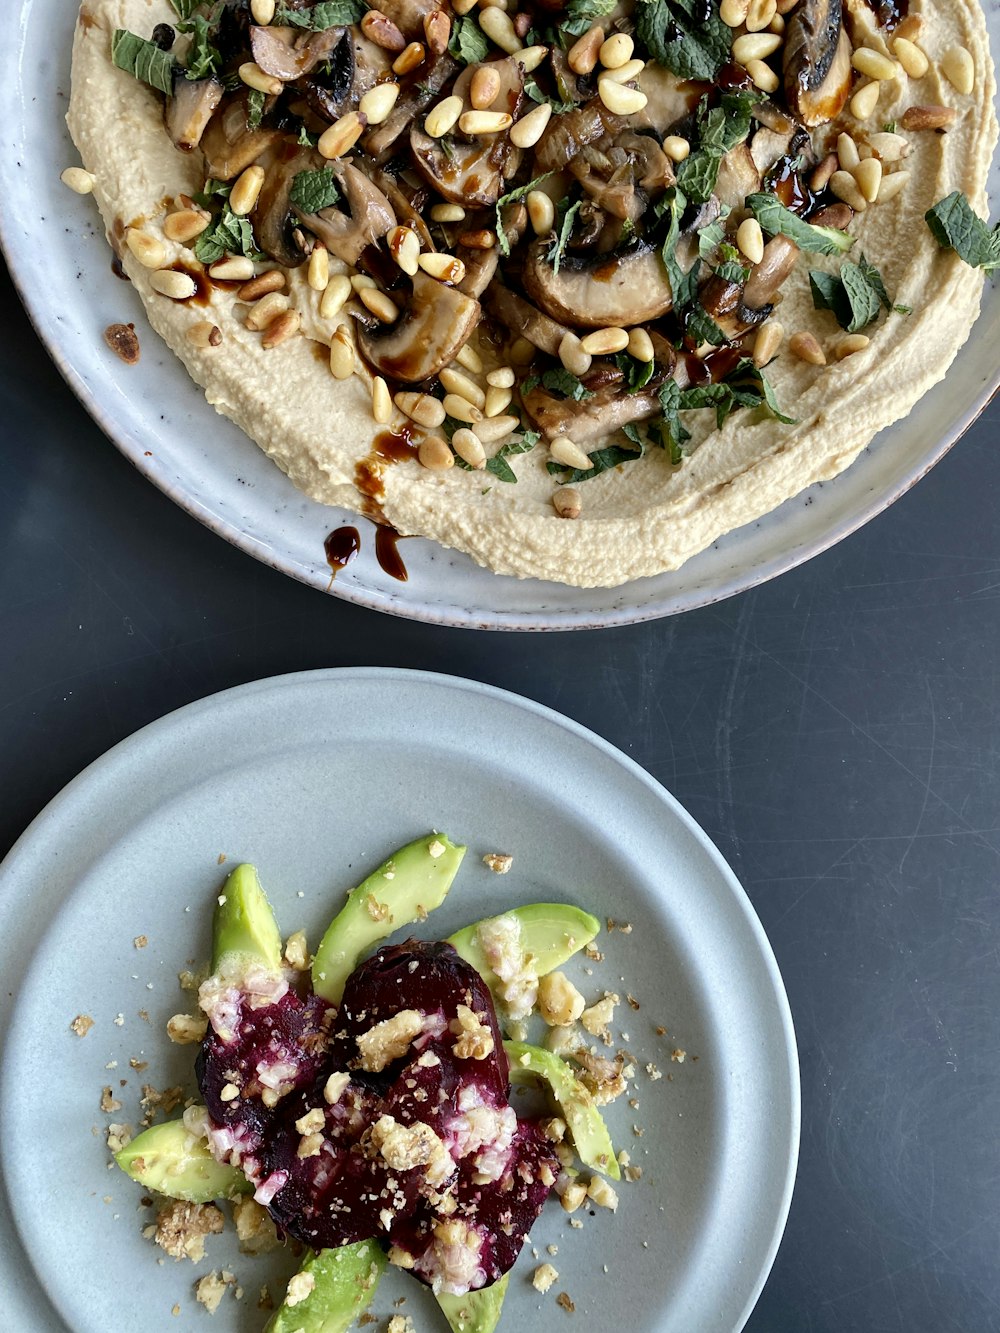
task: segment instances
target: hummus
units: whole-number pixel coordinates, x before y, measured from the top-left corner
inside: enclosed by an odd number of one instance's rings
[[[169,240],[162,229],[179,196],[195,196],[205,185],[202,152],[178,152],[164,128],[163,97],[111,62],[112,34],[122,28],[148,38],[154,25],[178,23],[170,0],[84,0],[75,40],[69,127],[94,186],[109,237],[146,307],[151,324],[182,360],[213,406],[243,429],[302,491],[321,503],[345,507],[460,550],[498,573],[546,579],[582,587],[611,586],[678,567],[723,534],[760,517],[813,483],[834,477],[851,463],[878,431],[902,417],[946,371],[977,318],[984,275],[937,242],[923,219],[927,209],[955,190],[963,193],[979,215],[986,215],[985,181],[996,138],[994,77],[983,13],[975,0],[909,4],[909,32],[930,61],[926,73],[914,78],[899,67],[880,85],[877,105],[863,122],[844,109],[814,129],[803,176],[833,148],[845,128],[861,147],[892,123],[906,143],[883,164],[884,175],[908,172],[904,188],[850,217],[851,260],[864,256],[879,270],[894,308],[868,327],[853,353],[833,313],[815,309],[808,270],[836,273],[844,257],[802,253],[784,283],[771,322],[780,321],[785,337],[765,372],[786,423],[758,407],[733,411],[718,429],[714,410],[684,412],[691,439],[679,464],[660,446],[567,488],[549,468],[553,430],[542,430],[534,448],[508,459],[516,484],[481,469],[421,467],[414,450],[380,448],[378,435],[407,421],[396,409],[389,424],[373,418],[372,373],[360,358],[350,379],[336,379],[325,355],[340,323],[351,324],[353,301],[332,319],[321,316],[322,293],[310,285],[308,263],[287,269],[284,301],[300,318],[294,334],[269,349],[246,323],[248,307],[232,283],[208,284],[193,299],[177,300],[158,291],[156,270],[143,265],[122,239],[132,228],[162,245],[162,266],[201,271],[189,245]],[[904,128],[906,111],[915,105],[953,108],[957,114],[945,132]],[[470,375],[485,390],[485,371],[510,361],[481,325],[471,338],[485,369]],[[971,91],[959,91],[941,67],[954,47],[964,48],[972,63]],[[858,3],[844,5],[869,32],[867,47],[892,54],[892,36]],[[654,100],[657,69],[650,63],[632,83]],[[812,333],[827,364],[803,358],[801,333]],[[222,333],[219,346],[199,346],[199,328],[209,323]],[[512,412],[518,412],[518,390],[535,367],[519,365]],[[730,245],[744,211],[737,208],[725,222]],[[743,356],[752,356],[758,329],[742,334]],[[408,423],[408,439],[439,433]],[[330,273],[355,272],[330,255]],[[685,357],[706,352],[689,338]],[[588,454],[610,440],[580,442]],[[855,74],[852,97],[869,79]],[[557,174],[546,188],[566,192]],[[503,440],[484,443],[489,456]]]

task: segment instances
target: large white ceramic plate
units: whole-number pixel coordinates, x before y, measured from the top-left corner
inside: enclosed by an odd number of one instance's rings
[[[133,321],[145,329],[140,302],[112,272],[94,201],[73,196],[59,181],[60,170],[77,159],[63,122],[77,0],[15,0],[0,33],[0,239],[32,319],[60,369],[92,415],[134,464],[176,502],[241,549],[306,583],[376,609],[443,624],[512,629],[547,629],[607,626],[656,618],[721,599],[791,568],[843,538],[898,498],[940,458],[982,410],[1000,379],[995,347],[1000,339],[1000,297],[990,289],[975,335],[941,385],[902,423],[883,433],[847,473],[788,502],[768,517],[731,534],[677,571],[609,590],[581,591],[539,581],[493,576],[465,557],[418,538],[403,545],[410,581],[402,585],[380,571],[371,532],[366,532],[363,553],[331,586],[323,545],[326,534],[352,516],[307,501],[242,433],[214,413],[180,365],[148,331],[141,365],[126,369],[106,348],[100,334],[110,322]],[[1000,50],[1000,2],[985,0],[995,53]]]
[[[557,1290],[570,1293],[582,1328],[611,1329],[627,1295],[627,1326],[636,1333],[730,1333],[743,1327],[773,1260],[788,1209],[798,1146],[799,1090],[793,1027],[774,957],[750,904],[715,848],[667,792],[609,744],[545,708],[480,685],[423,673],[354,670],[307,673],[256,683],[189,705],[120,744],[71,783],[29,829],[0,869],[0,1031],[7,1031],[0,1088],[4,1185],[0,1192],[0,1284],[4,1329],[100,1333],[134,1327],[153,1333],[201,1327],[190,1264],[156,1263],[157,1250],[141,1237],[141,1190],[109,1165],[103,1134],[109,1119],[135,1122],[140,1084],[190,1083],[193,1048],[169,1046],[163,1022],[192,1000],[178,990],[176,971],[206,956],[212,907],[224,874],[218,855],[256,862],[285,932],[305,927],[314,943],[351,884],[401,842],[437,826],[470,847],[449,899],[421,932],[439,937],[470,921],[528,900],[571,901],[634,927],[598,937],[605,961],[576,964],[577,981],[590,995],[613,989],[623,998],[615,1024],[639,1063],[635,1108],[620,1101],[606,1110],[614,1139],[643,1169],[642,1181],[622,1186],[619,1213],[584,1214],[579,1231],[553,1202],[532,1231],[533,1246],[558,1245],[559,1286],[543,1301],[530,1285],[531,1255],[516,1266],[501,1329],[537,1333],[553,1325]],[[262,1279],[288,1277],[290,1261],[249,1260],[220,1237],[198,1272],[229,1265],[249,1295],[241,1304],[228,1297],[211,1324],[216,1333],[251,1333],[265,1322],[253,1304]],[[400,1295],[421,1330],[443,1326],[427,1293],[405,1274],[392,1271],[373,1306],[384,1317]],[[484,852],[513,852],[513,869],[501,878],[481,864]],[[112,1084],[124,1107],[111,1117],[99,1113],[101,1087]],[[95,1020],[83,1039],[68,1029],[80,1012]],[[670,1076],[654,1081],[643,1070],[648,1060]],[[149,1060],[149,1070],[135,1072],[128,1059]]]

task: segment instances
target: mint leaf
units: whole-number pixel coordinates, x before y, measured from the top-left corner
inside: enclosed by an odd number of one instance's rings
[[[955,191],[931,207],[924,217],[940,247],[954,250],[965,263],[982,269],[989,275],[1000,266],[1000,223],[992,229],[974,211],[964,195]]]
[[[247,102],[247,130],[255,130],[260,127],[265,103],[265,95],[261,90],[252,89],[248,91]]]
[[[774,195],[759,193],[747,196],[744,204],[760,224],[762,229],[772,236],[780,234],[787,236],[802,250],[829,255],[845,252],[854,244],[854,239],[846,232],[838,229],[810,224],[789,210]]]
[[[192,42],[187,58],[185,75],[191,81],[203,79],[218,72],[221,68],[222,58],[220,53],[210,40],[213,30],[209,20],[199,15],[193,18],[190,23],[185,25],[185,30],[193,33]]]
[[[115,66],[168,96],[172,94],[175,73],[178,67],[177,62],[171,54],[163,51],[152,42],[141,38],[127,30],[116,29],[112,38],[112,61]]]
[[[308,170],[297,173],[294,178],[289,198],[290,204],[304,213],[310,214],[315,213],[336,203],[340,196],[332,171],[326,167],[318,170]]]
[[[841,327],[846,327],[851,318],[850,304],[839,276],[816,270],[810,270],[809,277],[814,308],[818,310],[826,310],[833,313]]]
[[[680,232],[680,220],[688,201],[680,187],[671,187],[658,202],[659,215],[668,209],[670,213],[670,224],[660,252],[670,280],[674,308],[679,314],[695,300],[701,264],[700,258],[696,259],[691,269],[685,273],[681,268],[676,256],[676,246]]]
[[[565,10],[565,16],[561,18],[558,25],[562,31],[572,36],[580,36],[587,32],[596,20],[612,13],[617,5],[617,0],[569,0]]]
[[[203,0],[171,0],[171,4],[181,21],[186,21],[190,19]]]
[[[582,201],[576,201],[566,209],[562,219],[560,229],[554,244],[546,256],[546,261],[552,265],[554,273],[558,273],[563,255],[571,235],[576,216],[582,205]]]
[[[687,312],[685,322],[685,333],[698,344],[708,343],[714,346],[724,346],[728,341],[727,336],[709,315],[699,301],[695,301]]]
[[[539,432],[524,431],[520,437],[508,442],[502,446],[493,457],[487,460],[485,468],[502,481],[508,483],[517,483],[516,474],[506,461],[507,458],[530,452],[541,437]]]
[[[541,89],[532,75],[527,74],[524,81],[524,92],[528,98],[537,103],[547,103],[552,109],[553,114],[557,115],[566,113],[576,109],[577,103],[571,100],[563,101],[548,97]]]
[[[448,49],[453,58],[466,65],[480,62],[485,59],[489,48],[487,39],[475,20],[470,17],[457,18],[453,24]]]
[[[495,210],[495,228],[499,247],[502,254],[506,257],[510,255],[510,245],[503,227],[501,211],[505,205],[522,199],[532,190],[549,177],[552,173],[548,172],[498,198]]]
[[[893,308],[879,271],[862,256],[858,264],[847,261],[842,266],[838,276],[811,270],[809,275],[814,307],[831,311],[841,326],[848,332],[855,333],[866,327],[877,319],[881,307],[890,312]]]
[[[587,455],[593,465],[587,470],[577,469],[568,470],[562,465],[551,462],[546,465],[550,475],[561,475],[561,484],[575,484],[592,479],[604,472],[614,468],[625,462],[634,461],[642,456],[641,440],[638,451],[615,445],[606,446]]]
[[[213,199],[227,199],[231,191],[233,182],[227,181],[221,181],[208,177],[202,190],[193,196],[195,203],[204,208],[210,208]]]
[[[194,250],[196,258],[206,266],[215,263],[226,254],[242,255],[255,260],[263,258],[256,246],[252,226],[248,218],[234,214],[227,201],[222,212],[198,238]]]
[[[329,28],[359,23],[367,9],[366,5],[359,0],[323,0],[308,10],[294,10],[279,5],[272,23],[278,26],[295,26],[315,31],[323,31]]]
[[[583,384],[577,376],[562,368],[546,370],[542,375],[540,382],[543,387],[551,392],[576,401],[581,401],[594,395]]]
[[[699,0],[638,0],[634,14],[638,35],[654,59],[683,80],[713,80],[721,67],[731,59],[732,31],[721,21],[716,4],[706,8]]]
[[[625,378],[625,385],[628,393],[635,393],[647,385],[655,372],[655,361],[644,362],[637,360],[626,352],[617,353],[614,359],[618,368],[622,371]]]

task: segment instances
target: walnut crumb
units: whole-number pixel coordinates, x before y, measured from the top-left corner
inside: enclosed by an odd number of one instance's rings
[[[145,934],[136,936],[133,940],[134,947],[138,950],[147,947],[148,943],[148,938]]]
[[[387,1329],[387,1333],[415,1333],[415,1327],[411,1318],[407,1314],[406,1316],[397,1314],[391,1317]]]
[[[205,1240],[208,1235],[221,1233],[224,1226],[224,1218],[220,1210],[213,1204],[198,1204],[180,1200],[172,1200],[161,1209],[157,1216],[153,1238],[165,1253],[176,1260],[190,1259],[194,1263],[199,1262],[205,1255]]]
[[[112,1096],[112,1090],[110,1086],[105,1086],[102,1090],[100,1102],[100,1108],[102,1112],[110,1114],[121,1109],[122,1103]]]
[[[558,1272],[552,1264],[544,1263],[535,1269],[532,1278],[532,1285],[539,1292],[543,1294],[547,1293],[559,1276]]]
[[[225,1293],[228,1283],[225,1278],[232,1275],[225,1275],[213,1270],[198,1281],[195,1287],[196,1299],[203,1305],[210,1314],[214,1314],[218,1307]]]
[[[477,1014],[467,1005],[458,1005],[456,1011],[457,1017],[449,1024],[449,1030],[458,1037],[452,1048],[453,1054],[459,1059],[483,1060],[493,1053],[495,1044],[492,1031],[484,1016]]]
[[[400,1011],[392,1017],[377,1024],[367,1032],[358,1036],[357,1043],[360,1053],[360,1067],[367,1072],[378,1073],[385,1069],[388,1064],[406,1054],[413,1039],[421,1032],[423,1025],[423,1015],[412,1008]]]
[[[78,1014],[70,1024],[71,1030],[80,1038],[85,1037],[94,1026],[94,1020],[89,1014]]]
[[[243,1254],[254,1255],[268,1253],[278,1248],[280,1244],[274,1222],[268,1212],[249,1195],[243,1195],[232,1202],[232,1213],[240,1250]]]
[[[561,1292],[556,1299],[557,1304],[568,1313],[575,1313],[575,1304],[566,1292]]]
[[[486,853],[482,859],[485,865],[493,872],[500,875],[508,873],[512,866],[513,860],[513,855],[509,854],[495,853]]]
[[[305,932],[297,931],[288,938],[284,948],[284,958],[289,967],[296,971],[303,972],[307,970],[310,964],[310,960]]]
[[[686,1057],[686,1053],[683,1049],[677,1048],[671,1052],[671,1060],[678,1063],[684,1063]]]
[[[133,1133],[131,1125],[123,1123],[112,1123],[108,1125],[107,1138],[107,1146],[112,1153],[118,1153],[132,1141]]]
[[[202,1042],[207,1030],[207,1019],[197,1017],[187,1014],[175,1014],[168,1021],[166,1027],[167,1034],[170,1041],[176,1044],[193,1044]]]

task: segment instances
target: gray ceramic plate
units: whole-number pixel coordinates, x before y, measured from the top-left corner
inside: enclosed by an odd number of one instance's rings
[[[450,896],[424,932],[440,937],[467,922],[529,899],[569,900],[634,927],[599,937],[606,959],[574,970],[588,995],[612,989],[623,995],[617,1021],[641,1067],[653,1061],[666,1077],[638,1076],[636,1109],[620,1101],[607,1110],[613,1137],[643,1169],[642,1181],[622,1187],[618,1214],[585,1215],[578,1231],[552,1202],[533,1231],[535,1249],[558,1244],[559,1285],[544,1300],[530,1287],[531,1255],[515,1267],[502,1330],[551,1328],[557,1292],[568,1291],[586,1328],[612,1328],[628,1292],[628,1326],[637,1333],[729,1333],[742,1327],[771,1265],[788,1211],[798,1145],[799,1087],[792,1022],[773,954],[745,895],[708,839],[662,787],[607,743],[537,704],[475,684],[421,673],[363,670],[308,673],[252,684],[188,706],[122,743],[78,777],[33,824],[0,870],[0,1031],[7,1030],[0,1095],[5,1192],[0,1191],[0,1288],[4,1293],[4,1328],[99,1333],[131,1327],[154,1333],[202,1326],[204,1314],[192,1299],[193,1280],[213,1267],[232,1267],[247,1293],[239,1304],[228,1295],[210,1327],[249,1333],[265,1321],[254,1305],[261,1281],[287,1278],[290,1261],[240,1257],[225,1235],[211,1240],[207,1264],[156,1264],[159,1251],[141,1237],[141,1190],[109,1166],[103,1135],[109,1120],[136,1121],[141,1083],[190,1085],[193,1048],[169,1046],[163,1022],[191,1002],[178,988],[176,972],[207,953],[212,904],[224,873],[218,856],[255,861],[286,933],[304,926],[313,943],[355,878],[403,841],[436,826],[471,848]],[[399,1296],[422,1330],[444,1327],[426,1292],[404,1274],[390,1272],[372,1308],[386,1317]],[[498,850],[514,853],[513,869],[502,879],[485,868],[480,856]],[[124,1106],[111,1117],[99,1112],[101,1088],[110,1083]],[[95,1026],[81,1039],[68,1026],[82,1012]]]
[[[176,360],[149,330],[142,335],[143,357],[138,367],[126,368],[106,349],[100,333],[111,322],[130,321],[147,330],[140,303],[128,285],[112,277],[109,252],[93,200],[74,197],[59,181],[60,171],[78,160],[63,123],[76,0],[6,0],[15,11],[0,28],[0,154],[0,238],[30,314],[59,367],[88,410],[137,468],[193,515],[249,554],[307,583],[368,607],[432,622],[470,627],[548,629],[608,626],[656,618],[715,601],[773,577],[827,548],[872,518],[907,490],[941,457],[982,409],[1000,380],[996,349],[1000,336],[1000,295],[989,287],[977,331],[947,376],[905,421],[887,431],[836,481],[814,487],[763,519],[731,534],[675,572],[634,582],[620,589],[580,591],[549,583],[494,576],[465,557],[418,538],[401,547],[411,578],[403,585],[384,574],[376,562],[371,527],[363,521],[364,553],[331,585],[322,542],[330,530],[354,517],[307,501],[239,430],[216,415]],[[1000,51],[999,0],[985,0],[995,54]]]

